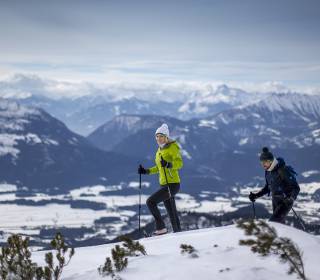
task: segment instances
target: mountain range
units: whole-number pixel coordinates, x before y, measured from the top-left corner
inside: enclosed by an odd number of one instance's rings
[[[239,106],[208,117],[184,121],[173,118],[148,115],[124,115],[116,117],[100,127],[88,136],[89,140],[98,147],[107,151],[113,151],[136,157],[145,158],[147,162],[152,160],[156,147],[154,137],[155,130],[163,123],[167,123],[170,128],[172,138],[177,139],[182,149],[186,164],[196,176],[213,177],[219,181],[236,182],[246,183],[251,180],[254,174],[261,174],[258,158],[258,154],[263,146],[269,146],[276,156],[282,156],[301,173],[310,170],[318,170],[320,159],[320,97],[297,94],[273,94],[265,99],[243,106]],[[308,180],[319,180],[318,174],[308,178]]]
[[[157,148],[154,137],[155,130],[163,123],[168,123],[172,138],[177,140],[180,145],[185,164],[182,173],[184,189],[192,193],[199,193],[199,189],[204,190],[225,191],[234,185],[259,184],[263,182],[263,173],[259,164],[258,155],[263,146],[268,146],[276,156],[281,156],[301,174],[308,173],[306,177],[300,176],[301,180],[308,182],[320,180],[319,170],[320,124],[320,96],[295,93],[268,93],[264,95],[252,93],[222,85],[215,88],[208,87],[206,91],[196,91],[188,96],[174,99],[166,98],[167,92],[161,92],[163,99],[159,101],[159,95],[149,100],[134,96],[122,98],[102,93],[77,97],[52,98],[47,94],[39,93],[44,87],[38,80],[30,81],[24,77],[17,77],[16,83],[31,84],[34,94],[28,94],[6,95],[7,99],[1,99],[0,140],[0,165],[3,172],[1,180],[24,187],[49,191],[57,187],[59,191],[81,185],[108,184],[136,180],[136,167],[140,163],[148,167],[154,164],[153,158]],[[92,132],[86,138],[72,131]],[[145,177],[145,180],[156,183],[156,178]],[[8,85],[1,84],[0,88],[6,88],[8,94]]]
[[[12,101],[4,100],[0,100],[0,159],[1,181],[17,185],[21,189],[29,189],[50,192],[64,192],[73,187],[96,183],[106,183],[111,184],[119,181],[119,177],[130,172],[134,161],[126,156],[100,150],[92,145],[87,139],[69,130],[64,124],[47,113],[42,109],[24,106]]]
[[[210,84],[199,87],[185,86],[172,86],[167,88],[163,88],[156,85],[150,86],[133,88],[108,86],[100,87],[87,83],[81,84],[74,84],[49,80],[44,80],[37,76],[30,76],[21,74],[17,74],[6,80],[0,81],[0,93],[3,97],[18,100],[22,104],[35,107],[39,107],[43,109],[66,124],[71,130],[82,135],[86,136],[92,132],[101,125],[119,115],[125,114],[152,115],[169,116],[184,120],[209,116],[237,106],[242,105],[257,99],[265,98],[269,93],[261,94],[253,92],[248,92],[222,84],[214,86]]]

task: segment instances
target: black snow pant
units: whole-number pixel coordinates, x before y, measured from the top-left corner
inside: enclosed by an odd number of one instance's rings
[[[165,186],[161,186],[159,190],[151,195],[147,200],[146,203],[149,209],[155,220],[156,226],[156,230],[159,230],[165,228],[165,224],[161,216],[158,206],[159,202],[164,202],[165,207],[169,216],[172,226],[173,232],[180,232],[181,230],[180,223],[176,207],[175,199],[174,197],[178,192],[180,188],[180,183],[171,183]],[[168,189],[168,188],[170,188],[170,194]],[[171,192],[171,198],[169,197]]]
[[[286,204],[284,200],[284,196],[280,196],[274,195],[272,198],[273,214],[269,220],[275,222],[284,223],[285,221],[285,217],[287,216],[291,209],[293,205],[292,202],[290,205]]]

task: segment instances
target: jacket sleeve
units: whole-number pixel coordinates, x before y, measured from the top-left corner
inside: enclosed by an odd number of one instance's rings
[[[183,166],[183,162],[182,157],[180,151],[180,149],[176,144],[173,148],[172,157],[172,169],[176,169],[177,170],[182,168]]]
[[[284,169],[282,174],[283,178],[282,178],[284,182],[287,187],[288,191],[288,195],[292,197],[295,200],[297,197],[300,191],[300,188],[294,175],[293,175],[286,169]]]
[[[266,195],[264,194],[269,194],[270,192],[269,186],[267,182],[266,182],[265,186],[258,192],[256,193],[257,197],[260,197]]]
[[[156,165],[148,169],[150,175],[151,174],[155,174],[159,173],[158,167]]]

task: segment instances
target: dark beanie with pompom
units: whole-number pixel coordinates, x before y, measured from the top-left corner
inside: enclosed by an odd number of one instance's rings
[[[260,155],[260,161],[264,161],[268,160],[273,161],[274,157],[272,153],[271,153],[267,147],[263,147],[262,152]]]

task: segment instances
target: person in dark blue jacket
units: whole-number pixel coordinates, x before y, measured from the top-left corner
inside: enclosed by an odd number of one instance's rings
[[[266,182],[265,187],[260,190],[259,192],[255,193],[250,192],[249,199],[253,202],[258,198],[266,194],[272,195],[272,199],[273,213],[270,220],[275,222],[284,223],[285,218],[290,211],[296,198],[300,191],[300,188],[297,182],[295,177],[296,173],[290,166],[286,166],[285,161],[281,158],[275,158],[268,148],[264,147],[260,156],[260,160],[262,165],[265,170],[265,176]]]

